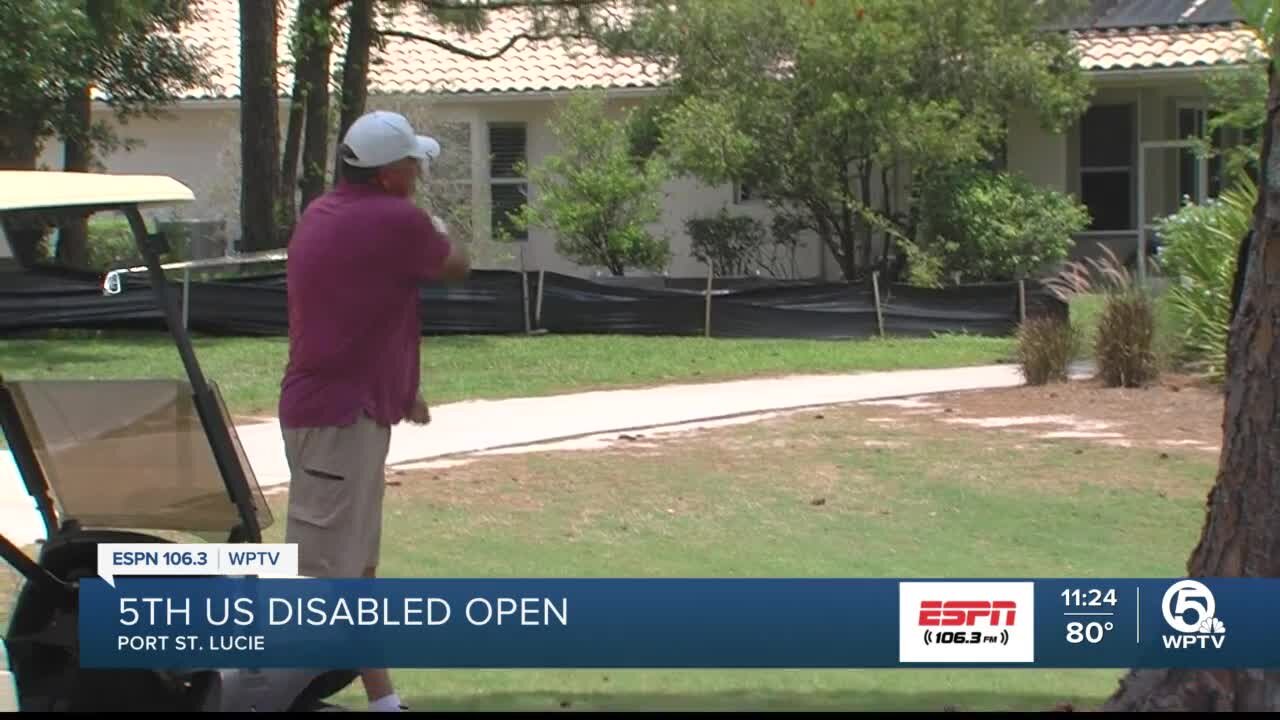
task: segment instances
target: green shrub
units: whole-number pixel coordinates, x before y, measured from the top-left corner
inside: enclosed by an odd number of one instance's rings
[[[1070,364],[1079,352],[1081,344],[1081,333],[1079,327],[1068,320],[1047,316],[1028,319],[1019,326],[1017,336],[1017,358],[1022,374],[1029,385],[1042,385],[1052,382],[1064,382],[1068,380]]]
[[[127,219],[114,213],[100,213],[89,218],[87,248],[89,267],[98,270],[108,270],[139,265],[143,260]]]
[[[1242,173],[1234,185],[1219,198],[1200,205],[1188,205],[1158,224],[1165,243],[1160,256],[1160,267],[1170,281],[1169,300],[1183,330],[1179,341],[1181,354],[1190,364],[1197,366],[1213,378],[1220,379],[1224,370],[1232,290],[1239,245],[1250,227],[1258,190],[1250,177]]]
[[[1037,272],[1065,261],[1073,244],[1073,235],[1085,229],[1089,221],[1088,209],[1069,195],[1038,187],[1019,175],[966,166],[937,173],[925,181],[922,192],[925,252],[940,257],[941,275],[949,278],[958,273],[962,282],[986,282],[1009,281]]]
[[[516,162],[515,173],[529,176],[531,193],[527,205],[508,216],[513,229],[526,231],[537,226],[556,234],[555,250],[560,255],[582,266],[606,268],[613,276],[622,276],[630,269],[662,271],[671,259],[670,238],[666,232],[654,232],[651,226],[662,218],[663,186],[669,176],[665,162],[657,155],[638,162],[632,153],[630,128],[634,111],[625,111],[622,118],[612,119],[607,111],[603,93],[587,92],[572,95],[551,121],[551,129],[560,145],[560,151],[531,167],[524,161]]]
[[[723,207],[716,215],[695,217],[686,220],[685,226],[691,240],[691,256],[701,262],[711,264],[717,277],[738,277],[753,274],[762,264],[761,254],[767,239],[764,225],[759,220],[746,216],[732,216]]]
[[[905,256],[905,282],[911,286],[930,288],[938,288],[944,286],[944,277],[945,259],[941,253],[933,247],[927,247],[923,248],[915,243],[900,238],[896,243]]]

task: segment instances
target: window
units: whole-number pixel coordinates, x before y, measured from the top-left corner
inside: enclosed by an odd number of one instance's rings
[[[1135,226],[1134,210],[1135,122],[1135,110],[1133,105],[1096,105],[1087,111],[1080,125],[1080,188],[1081,200],[1091,213],[1092,221],[1088,229],[1094,231],[1132,230]]]
[[[527,161],[527,130],[524,124],[491,123],[488,127],[489,138],[490,168],[489,176],[491,217],[491,232],[494,238],[510,238],[523,241],[528,239],[527,231],[514,228],[510,220],[512,214],[520,212],[526,203],[528,189],[527,180],[521,174],[520,166]]]
[[[1196,149],[1186,148],[1179,150],[1179,166],[1178,187],[1179,199],[1185,196],[1197,202],[1218,196],[1222,189],[1223,160],[1220,152],[1224,147],[1222,129],[1214,130],[1211,143],[1214,154],[1207,159],[1207,181],[1205,185],[1206,195],[1203,199],[1200,193],[1200,176],[1203,166],[1201,158]],[[1177,139],[1203,139],[1207,129],[1207,120],[1213,117],[1213,113],[1207,113],[1204,109],[1192,107],[1179,107],[1178,113]]]

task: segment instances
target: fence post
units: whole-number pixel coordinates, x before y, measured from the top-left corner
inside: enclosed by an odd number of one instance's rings
[[[545,269],[540,269],[538,273],[538,282],[536,299],[535,304],[535,319],[534,324],[537,328],[541,329],[541,318]]]
[[[1025,280],[1019,277],[1018,284],[1018,299],[1019,317],[1020,323],[1025,323],[1027,314],[1026,299]]]
[[[527,271],[521,270],[522,296],[522,313],[524,324],[525,334],[531,333],[531,327],[529,301],[528,280]]]
[[[708,268],[707,281],[705,295],[704,337],[711,337],[711,312],[712,294],[714,271],[714,264],[709,263]]]
[[[873,271],[872,275],[874,298],[874,305],[876,313],[878,333],[880,337],[884,337],[884,327],[878,280],[878,271]]]
[[[522,290],[522,312],[525,334],[531,334],[530,317],[530,309],[528,285],[528,278],[525,260],[525,246],[521,243],[520,250],[520,270]]]

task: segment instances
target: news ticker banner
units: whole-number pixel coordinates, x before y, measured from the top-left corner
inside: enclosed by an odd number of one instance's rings
[[[286,553],[254,557],[267,578],[243,572],[245,555],[223,565],[231,575],[190,577],[182,560],[183,546],[149,546],[125,551],[159,553],[163,556],[107,556],[115,583],[89,578],[80,585],[80,651],[83,668],[295,668],[374,667],[411,668],[852,668],[969,667],[1090,668],[1280,668],[1280,579],[1207,578],[1133,579],[678,579],[656,578],[365,579],[335,580],[288,577]],[[165,578],[161,567],[176,560],[181,573]],[[276,546],[240,546],[237,551],[277,552]]]

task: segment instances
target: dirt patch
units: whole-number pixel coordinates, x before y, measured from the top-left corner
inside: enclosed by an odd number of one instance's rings
[[[596,513],[618,513],[625,523],[656,517],[714,519],[727,507],[758,505],[780,495],[817,513],[842,508],[865,516],[902,501],[901,488],[923,483],[990,491],[1021,487],[1040,493],[1072,495],[1085,485],[1134,490],[1159,498],[1200,496],[1212,471],[1203,466],[1220,445],[1222,397],[1215,389],[1181,378],[1169,377],[1146,389],[1109,389],[1092,380],[1066,384],[951,393],[772,414],[751,420],[602,436],[392,468],[389,493],[441,508],[463,509],[478,522],[489,526],[500,516],[504,525],[525,514],[563,513],[573,527],[587,526]]]
[[[1089,440],[1116,447],[1167,449],[1194,449],[1213,454],[1220,451],[1223,398],[1218,389],[1190,377],[1167,376],[1154,385],[1141,389],[1107,388],[1094,379],[1037,387],[1021,387],[941,394],[926,398],[935,411],[928,420],[954,426],[1003,430],[1040,440],[1070,439]],[[877,406],[877,414],[887,414],[883,406]],[[911,407],[922,407],[919,401]]]
[[[518,463],[500,463],[491,462],[470,464],[449,470],[414,470],[388,469],[389,495],[410,492],[434,505],[483,511],[488,508],[499,507],[508,510],[536,511],[542,507],[543,500],[536,488],[537,482],[529,482],[527,469]]]
[[[871,474],[832,457],[831,448],[841,451],[847,441],[865,452],[907,448],[909,443],[876,434],[852,441],[847,420],[828,422],[811,412],[775,416],[750,423],[692,428],[679,433],[645,432],[635,439],[606,443],[551,444],[520,455],[509,451],[472,456],[448,468],[415,466],[394,469],[391,477],[400,482],[388,492],[401,497],[421,498],[432,505],[483,513],[491,508],[542,513],[564,513],[569,519],[586,512],[570,525],[588,525],[596,513],[615,514],[627,522],[656,517],[713,519],[735,508],[759,506],[782,493],[798,508],[860,507],[865,514],[875,513],[892,489],[876,484]]]

